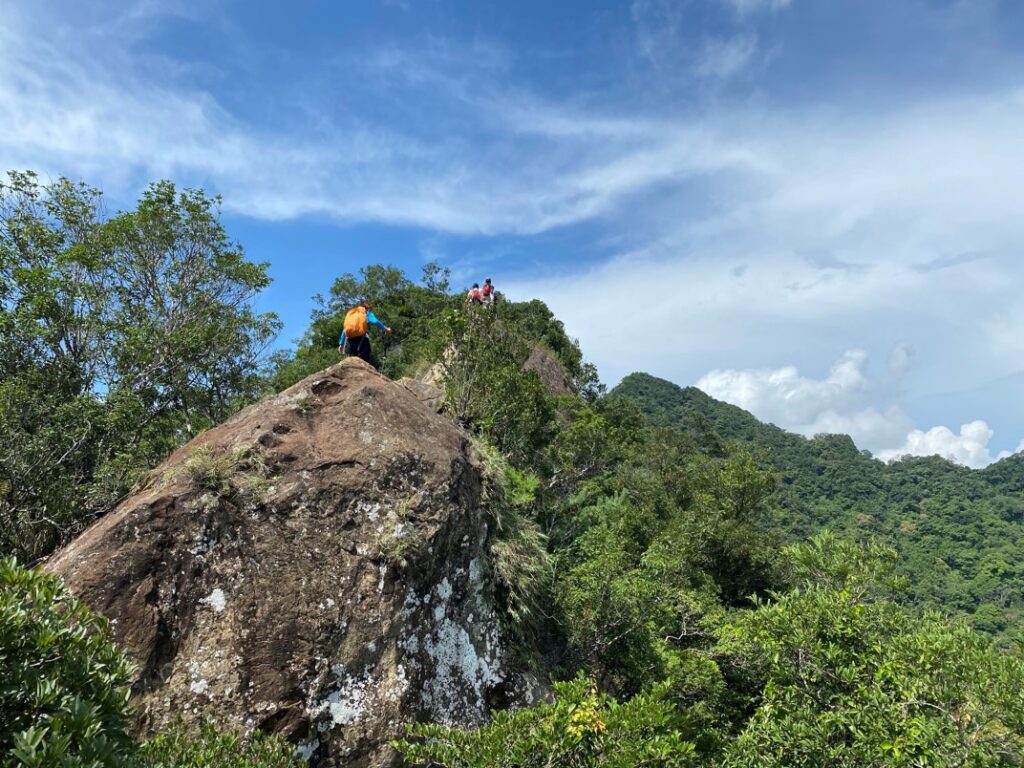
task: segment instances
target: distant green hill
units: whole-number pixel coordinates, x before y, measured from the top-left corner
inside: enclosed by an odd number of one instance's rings
[[[823,435],[808,439],[761,422],[743,409],[718,401],[692,386],[685,388],[645,374],[631,374],[611,394],[635,400],[653,425],[684,429],[708,452],[719,453],[727,443],[738,443],[760,454],[779,476],[778,513],[771,526],[787,540],[801,539],[825,528],[860,539],[875,537],[893,545],[901,553],[901,568],[910,581],[909,598],[916,604],[969,615],[974,625],[1005,640],[1024,640],[1024,454],[1000,461],[983,470],[971,470],[938,457],[914,457],[886,464],[857,449],[849,435]]]

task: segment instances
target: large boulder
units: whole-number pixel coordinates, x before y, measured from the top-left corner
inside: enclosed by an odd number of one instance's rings
[[[314,765],[383,766],[398,762],[387,741],[403,733],[403,723],[425,720],[469,726],[484,721],[490,709],[529,702],[539,689],[510,653],[504,641],[487,554],[487,515],[481,504],[481,466],[466,436],[406,388],[386,379],[362,362],[351,358],[245,410],[178,450],[130,497],[51,559],[48,569],[63,576],[72,592],[112,620],[114,633],[138,666],[134,690],[141,732],[151,731],[182,715],[189,721],[205,716],[247,729],[260,728],[285,734]]]

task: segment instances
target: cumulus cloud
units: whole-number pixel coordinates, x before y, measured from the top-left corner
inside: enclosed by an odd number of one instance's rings
[[[904,437],[912,425],[906,414],[894,403],[881,410],[874,403],[885,399],[887,386],[870,378],[867,373],[868,354],[862,350],[854,349],[846,352],[835,362],[825,377],[820,379],[803,376],[794,365],[776,369],[728,370],[713,370],[699,379],[696,386],[713,397],[738,405],[764,420],[806,436],[822,433],[849,433],[858,445],[874,451],[892,445]]]
[[[794,367],[748,370],[715,370],[703,376],[695,385],[711,396],[742,407],[759,418],[808,437],[822,433],[848,433],[858,446],[870,450],[883,461],[906,456],[941,456],[957,463],[976,468],[983,467],[1010,454],[993,455],[990,446],[994,431],[984,420],[976,420],[961,426],[958,434],[945,426],[935,426],[925,431],[913,427],[912,421],[895,398],[893,383],[872,379],[867,372],[868,355],[863,351],[854,349],[844,353],[823,379],[805,377]],[[890,355],[898,360],[897,373],[905,373],[908,363],[906,346],[898,344]]]
[[[908,434],[905,443],[900,447],[879,452],[877,456],[885,461],[903,456],[941,456],[953,462],[975,468],[984,467],[997,459],[990,454],[989,444],[994,432],[984,420],[975,420],[960,427],[959,434],[944,426],[937,426],[925,431],[915,429]]]
[[[907,373],[911,368],[915,352],[911,344],[901,342],[892,347],[888,356],[888,366],[891,373],[896,376],[901,376]]]

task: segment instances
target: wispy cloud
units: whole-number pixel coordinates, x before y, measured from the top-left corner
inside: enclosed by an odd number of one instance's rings
[[[787,8],[792,4],[792,0],[721,0],[727,5],[731,7],[733,11],[740,16],[744,16],[761,11],[779,11]]]
[[[694,67],[696,74],[701,77],[723,80],[734,76],[746,69],[753,59],[758,49],[757,38],[752,35],[739,35],[734,37],[724,39],[712,38],[705,40],[704,47]]]
[[[609,378],[646,367],[678,381],[695,381],[710,370],[778,369],[779,362],[831,359],[840,349],[912,340],[921,366],[954,389],[1006,374],[1024,353],[1024,266],[1017,257],[1024,239],[1024,161],[1024,90],[1012,82],[968,90],[923,91],[914,97],[854,109],[839,99],[781,104],[767,98],[670,100],[653,106],[627,88],[552,97],[541,82],[518,82],[515,52],[484,38],[453,42],[442,38],[340,54],[313,85],[260,95],[268,104],[284,104],[269,121],[250,118],[231,100],[175,69],[183,63],[146,58],[138,53],[168,11],[152,1],[125,7],[113,28],[95,23],[75,26],[41,6],[6,7],[0,30],[0,165],[83,177],[129,199],[149,179],[168,177],[221,192],[229,210],[268,220],[318,216],[340,221],[420,226],[430,235],[527,235],[595,223],[621,243],[614,259],[577,268],[568,293],[542,273],[528,281],[503,281],[510,292],[547,298]],[[755,69],[764,31],[753,27],[755,12],[781,11],[791,4],[777,0],[724,0],[735,16],[711,38],[691,33],[686,47],[684,3],[639,0],[631,6],[635,32],[633,58],[654,85],[693,79],[695,92]],[[606,324],[608,305],[642,306],[644,318],[626,362]],[[890,414],[876,392],[859,413]],[[900,433],[881,448],[895,448],[915,425],[901,422]],[[183,5],[171,11],[187,22],[196,11]],[[511,258],[495,247],[487,258]]]
[[[920,271],[925,272],[944,269],[969,263],[987,258],[988,254],[979,252],[969,251],[969,252],[946,255],[936,257],[925,262],[914,265],[914,268]]]
[[[679,60],[680,52],[679,42],[683,21],[683,5],[673,0],[633,0],[631,12],[636,32],[637,45],[640,53],[653,65],[660,68],[670,66]]]
[[[475,69],[469,73],[458,51],[440,46],[425,59],[414,52],[383,49],[379,57],[341,78],[347,96],[359,95],[358,77],[373,66],[384,92],[436,120],[376,122],[367,118],[340,121],[330,115],[301,132],[269,130],[244,121],[208,92],[133,78],[128,52],[118,68],[97,60],[92,49],[49,44],[31,28],[34,20],[16,19],[4,28],[0,59],[0,163],[83,175],[106,185],[129,187],[144,179],[167,175],[209,184],[225,195],[228,207],[266,219],[325,214],[341,220],[410,224],[453,233],[534,233],[611,214],[638,194],[670,184],[724,202],[686,226],[709,234],[761,228],[762,238],[779,236],[788,247],[830,251],[839,260],[871,230],[903,231],[896,248],[914,245],[922,264],[935,258],[930,241],[943,241],[943,251],[999,247],[1020,229],[1022,166],[1014,149],[1024,126],[1024,99],[1017,91],[941,101],[855,119],[800,109],[748,109],[679,115],[631,115],[628,105],[602,110],[557,104]],[[740,68],[757,46],[752,37],[712,44],[702,71],[724,77]],[[501,47],[476,44],[464,55],[492,74],[508,65]],[[654,12],[671,15],[671,4],[655,4]]]

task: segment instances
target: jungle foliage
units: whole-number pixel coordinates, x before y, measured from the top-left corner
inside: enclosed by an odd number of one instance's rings
[[[982,470],[972,470],[938,457],[908,457],[886,464],[857,449],[846,435],[819,435],[810,440],[761,422],[740,408],[714,400],[696,388],[683,388],[645,374],[632,374],[611,393],[638,406],[652,424],[680,429],[700,440],[704,451],[715,456],[735,445],[757,453],[761,467],[770,468],[780,479],[774,516],[763,525],[789,542],[798,542],[827,528],[852,540],[879,540],[899,552],[899,572],[907,578],[906,600],[918,606],[963,615],[975,627],[1007,644],[1023,640],[1024,602],[1024,454],[1005,459]]]

